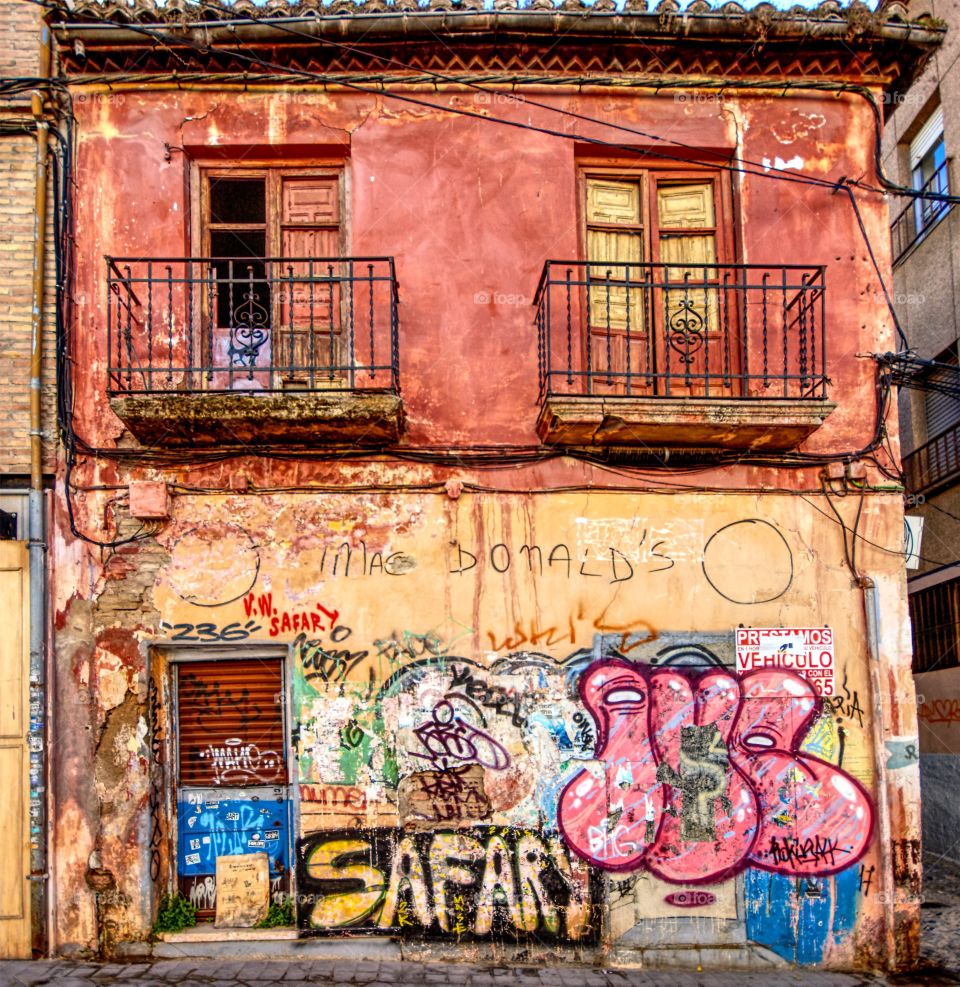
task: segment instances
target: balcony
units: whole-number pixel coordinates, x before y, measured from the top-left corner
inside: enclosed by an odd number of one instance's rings
[[[955,424],[903,458],[903,464],[906,490],[913,495],[930,495],[949,485],[960,477],[960,424]]]
[[[112,409],[141,444],[166,446],[383,445],[397,441],[404,425],[399,389],[398,328],[398,288],[392,258],[186,258],[124,259],[107,257],[108,392]]]
[[[923,198],[924,195],[943,196],[949,195],[948,161],[944,161],[918,190],[918,197],[912,200],[897,216],[891,225],[891,246],[894,265],[904,259],[913,246],[922,240],[930,231],[950,210],[951,204],[940,199]]]
[[[573,447],[646,447],[652,452],[672,448],[784,450],[794,447],[821,425],[835,405],[827,401],[825,359],[825,272],[823,267],[732,265],[700,265],[682,268],[663,264],[547,261],[535,297],[541,403],[537,429],[544,443]]]

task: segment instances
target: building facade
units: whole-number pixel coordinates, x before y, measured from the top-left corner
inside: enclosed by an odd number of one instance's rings
[[[57,953],[128,952],[147,939],[163,896],[180,892],[206,919],[224,910],[229,867],[250,866],[275,900],[294,902],[297,933],[313,946],[423,955],[742,966],[908,967],[916,958],[920,887],[917,737],[902,558],[902,495],[883,478],[882,422],[895,452],[897,431],[872,353],[895,346],[878,275],[889,275],[885,202],[875,189],[876,101],[903,88],[941,39],[936,26],[905,22],[903,8],[817,12],[598,5],[269,6],[79,5],[52,23],[76,119],[75,305],[71,325],[72,398],[54,527],[51,844],[52,936]]]
[[[959,188],[953,158],[960,141],[951,88],[960,84],[949,53],[956,50],[956,16],[950,5],[928,5],[922,8],[951,26],[946,41],[911,88],[892,103],[883,146],[885,171],[896,182],[923,194],[918,200],[897,199],[892,214],[893,289],[896,309],[912,354],[899,401],[908,515],[919,521],[920,549],[908,582],[919,711],[924,843],[930,852],[958,861],[960,852],[955,833],[960,814],[953,791],[960,767],[957,721],[951,712],[960,684],[960,497],[957,443],[960,425],[960,373],[957,369],[960,300],[955,283],[960,254],[954,242],[958,231],[956,213],[948,197]]]

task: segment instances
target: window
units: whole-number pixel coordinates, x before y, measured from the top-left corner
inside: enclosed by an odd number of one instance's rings
[[[909,144],[908,155],[911,185],[918,192],[936,195],[949,195],[949,169],[945,151],[942,107],[938,106]],[[892,251],[895,263],[903,258],[950,209],[950,204],[939,200],[918,197],[904,207],[891,224]]]
[[[918,673],[955,667],[960,663],[960,579],[955,578],[911,593],[908,598],[913,640],[913,673]]]
[[[960,424],[960,401],[941,386],[938,386],[938,377],[943,380],[944,370],[928,373],[923,393],[927,440],[932,439]],[[955,368],[960,372],[957,344],[953,343],[934,358],[936,363]],[[955,374],[954,379],[949,382],[955,384]]]
[[[341,304],[344,273],[339,259],[344,255],[342,180],[340,170],[230,169],[203,171],[201,187],[202,251],[210,259],[215,291],[208,291],[212,320],[212,338],[203,342],[210,347],[213,367],[230,366],[228,387],[263,386],[270,371],[254,369],[272,367],[284,386],[315,386],[318,370],[331,381],[341,375],[343,360]],[[237,375],[236,368],[248,370]]]
[[[595,381],[614,392],[623,391],[625,381],[653,386],[658,374],[689,368],[691,378],[705,374],[709,354],[714,359],[713,371],[729,370],[736,333],[729,333],[728,315],[719,290],[720,265],[729,251],[723,226],[723,187],[714,171],[592,172],[584,173],[586,279],[588,283],[588,361],[591,371],[602,373]],[[697,385],[679,381],[672,393],[695,393]]]
[[[948,194],[949,190],[943,130],[943,107],[938,107],[910,144],[910,163],[912,187],[918,191],[936,194]],[[914,203],[916,231],[918,235],[932,225],[946,210],[947,204],[942,201],[918,198]]]

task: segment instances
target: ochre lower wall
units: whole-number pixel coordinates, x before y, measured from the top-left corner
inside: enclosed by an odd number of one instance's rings
[[[180,659],[280,654],[285,662],[293,857],[298,923],[305,934],[378,933],[448,946],[467,959],[484,955],[481,943],[654,962],[662,949],[688,949],[692,964],[750,965],[789,962],[845,967],[889,963],[890,915],[898,911],[897,935],[915,936],[919,847],[910,808],[884,803],[884,777],[897,773],[899,791],[916,790],[917,749],[910,690],[900,556],[901,516],[896,497],[868,496],[860,522],[859,561],[884,600],[875,658],[869,658],[863,594],[845,565],[840,526],[827,519],[822,501],[770,494],[549,493],[447,496],[443,492],[176,497],[173,519],[152,539],[100,560],[61,539],[57,650],[59,715],[54,875],[59,949],[90,948],[107,916],[112,940],[143,938],[148,933],[155,901],[175,872],[174,735],[169,667]],[[737,627],[830,628],[836,657],[834,680],[820,699],[802,671],[736,671],[734,632]],[[271,753],[242,736],[208,756],[224,785],[278,785]],[[98,911],[84,879],[94,849],[117,883]],[[210,704],[239,701],[225,692]]]

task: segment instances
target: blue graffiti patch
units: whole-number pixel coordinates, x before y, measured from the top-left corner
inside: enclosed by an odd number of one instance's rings
[[[828,943],[839,943],[854,927],[858,908],[859,892],[858,868],[853,867],[832,878],[815,878],[793,877],[752,869],[746,870],[744,884],[748,938],[771,949],[786,960],[802,965],[814,965],[822,962]]]
[[[193,793],[182,792],[178,807],[178,869],[182,876],[215,874],[217,856],[263,852],[267,853],[272,874],[288,869],[289,802],[282,798],[250,798],[251,791],[237,791],[239,798],[221,797],[232,794],[227,790],[222,792],[206,791],[200,799]]]

